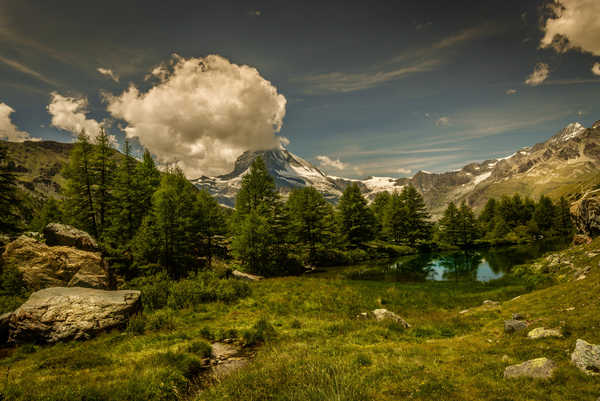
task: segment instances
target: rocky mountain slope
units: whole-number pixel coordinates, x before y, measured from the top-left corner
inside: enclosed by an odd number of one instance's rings
[[[524,196],[538,197],[543,194],[556,198],[569,193],[574,201],[586,190],[595,186],[600,180],[597,176],[600,171],[600,121],[587,129],[578,123],[570,124],[545,142],[521,149],[509,157],[468,164],[459,170],[442,173],[419,172],[410,178],[371,177],[364,180],[355,180],[328,175],[307,161],[284,149],[277,149],[264,151],[246,152],[238,159],[232,172],[218,177],[201,177],[191,181],[198,187],[207,190],[216,196],[223,205],[233,206],[243,177],[254,159],[260,155],[264,158],[269,172],[275,179],[277,186],[284,195],[293,188],[311,185],[321,192],[329,200],[335,203],[349,184],[354,182],[358,183],[366,197],[372,199],[380,191],[400,191],[404,185],[413,185],[422,193],[434,216],[439,216],[449,201],[460,202],[464,200],[477,209],[481,208],[490,197],[497,197],[507,194],[519,193]]]

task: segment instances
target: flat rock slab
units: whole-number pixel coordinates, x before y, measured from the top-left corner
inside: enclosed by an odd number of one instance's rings
[[[259,281],[263,279],[264,277],[247,273],[242,272],[236,269],[237,270],[233,270],[232,275],[234,278],[250,281]]]
[[[550,337],[555,337],[562,338],[563,336],[559,329],[546,329],[542,327],[541,327],[531,330],[528,334],[528,338],[533,339],[538,339]]]
[[[543,357],[524,362],[520,364],[508,366],[504,372],[504,378],[519,378],[524,377],[528,378],[545,379],[551,378],[555,368],[555,363],[551,360]]]
[[[236,355],[240,353],[240,348],[234,345],[224,343],[216,342],[211,345],[212,349],[212,358],[216,360],[223,360],[231,357]]]
[[[583,372],[589,375],[600,375],[600,345],[591,344],[581,339],[577,339],[575,349],[571,357],[571,362]]]
[[[526,329],[528,326],[527,322],[523,320],[518,320],[513,319],[505,321],[504,326],[504,331],[507,333],[514,333],[519,332]]]
[[[130,315],[137,311],[140,305],[140,291],[133,290],[109,291],[76,287],[53,287],[38,291],[32,294],[28,300],[10,315],[8,342],[13,343],[33,342],[38,343],[52,343],[75,339],[87,339],[101,331],[125,325]]]

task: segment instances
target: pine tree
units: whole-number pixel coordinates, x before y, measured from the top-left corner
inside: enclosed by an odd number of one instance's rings
[[[410,246],[414,246],[417,241],[431,239],[431,223],[429,222],[430,216],[426,208],[423,198],[412,185],[409,185],[404,187],[400,197],[404,203],[407,215],[405,224],[406,230],[404,236],[407,240]]]
[[[65,192],[65,209],[69,222],[77,227],[86,231],[97,238],[99,233],[96,216],[96,207],[93,194],[93,184],[95,180],[92,167],[92,155],[93,149],[85,132],[83,132],[78,135],[77,141],[71,152],[68,162],[64,169],[63,173],[67,180]]]
[[[138,208],[133,216],[139,219],[135,224],[141,224],[141,217],[149,211],[152,206],[152,197],[155,191],[157,190],[161,180],[160,174],[152,157],[149,151],[145,148],[143,155],[142,163],[137,164],[135,171],[135,180],[138,184],[136,185],[139,192],[136,196]]]
[[[346,188],[338,204],[338,210],[339,222],[341,230],[352,245],[357,245],[363,242],[368,241],[374,238],[375,230],[375,219],[371,211],[367,206],[367,201],[362,195],[357,184],[353,183]]]
[[[370,206],[371,211],[375,217],[377,225],[377,234],[382,236],[386,209],[392,197],[390,193],[386,191],[378,192]]]
[[[383,232],[385,233],[385,237],[396,243],[400,243],[404,240],[404,236],[407,231],[406,225],[407,221],[407,210],[401,196],[395,191],[390,197],[390,199],[384,211],[383,224]]]
[[[556,208],[555,227],[558,234],[563,237],[567,238],[573,235],[574,229],[570,211],[569,205],[565,198],[561,197]]]
[[[111,190],[114,179],[115,163],[113,157],[113,149],[111,145],[110,139],[105,130],[102,128],[96,139],[93,149],[90,167],[91,167],[92,175],[95,179],[93,187],[94,200],[97,214],[96,223],[99,238],[102,239],[105,231],[108,227],[108,223],[112,201],[112,195]]]
[[[440,221],[440,227],[442,238],[447,243],[454,245],[458,245],[459,241],[459,228],[460,222],[459,211],[454,203],[450,202],[445,210],[444,215]]]
[[[264,274],[279,274],[285,269],[288,255],[286,242],[288,218],[285,209],[282,204],[273,179],[269,174],[262,158],[258,156],[253,162],[248,173],[243,177],[241,187],[236,200],[236,211],[232,220],[232,230],[234,234],[232,246],[235,255],[248,270]],[[257,232],[262,233],[269,241],[253,238]],[[248,246],[263,247],[260,249],[249,249]]]
[[[542,195],[536,207],[534,214],[534,219],[537,225],[542,232],[547,233],[551,230],[555,220],[556,214],[556,210],[554,205],[550,198]]]
[[[16,230],[18,217],[15,212],[15,208],[17,204],[16,181],[15,176],[8,170],[9,163],[6,148],[2,145],[0,145],[0,232],[11,232]]]
[[[215,198],[206,191],[202,190],[197,193],[194,203],[194,208],[193,223],[195,227],[195,231],[198,233],[199,239],[204,245],[204,253],[207,258],[207,265],[211,268],[214,251],[214,245],[215,237],[226,233],[226,226],[225,217],[222,209],[217,202]]]
[[[312,187],[305,187],[303,188],[295,189],[291,192],[286,204],[290,217],[290,231],[293,242],[297,243],[308,248],[308,259],[310,263],[315,263],[317,248],[321,247],[330,242],[333,236],[330,217],[333,212],[333,208],[317,190]]]
[[[113,213],[110,228],[110,237],[118,246],[123,247],[132,239],[141,221],[141,217],[136,216],[138,199],[137,196],[137,188],[139,184],[135,176],[136,161],[132,157],[129,143],[126,139],[124,146],[124,157],[120,162],[116,170],[112,195],[112,202],[111,209]]]
[[[472,245],[475,240],[478,236],[475,217],[472,209],[463,201],[459,210],[458,209],[459,232],[459,244],[463,247],[468,247]]]
[[[497,203],[495,198],[490,198],[487,202],[479,216],[478,221],[480,226],[483,233],[487,235],[487,234],[492,232],[494,228],[494,223],[496,215],[497,207]]]

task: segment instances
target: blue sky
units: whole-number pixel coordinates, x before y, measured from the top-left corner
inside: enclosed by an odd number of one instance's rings
[[[122,143],[126,126],[163,160],[172,154],[185,165],[188,176],[226,172],[231,166],[237,151],[267,144],[274,133],[289,139],[288,149],[337,176],[364,177],[370,175],[409,176],[421,169],[435,172],[456,169],[469,162],[505,156],[519,148],[543,141],[570,122],[578,121],[588,126],[600,118],[600,77],[591,71],[600,58],[599,6],[587,0],[564,0],[561,14],[574,28],[562,31],[547,22],[559,18],[546,1],[407,1],[393,6],[379,2],[224,2],[104,1],[89,5],[69,0],[58,2],[19,0],[0,3],[0,102],[14,111],[9,116],[13,131],[44,139],[72,142],[74,134],[64,114],[76,101],[84,101],[74,113],[84,113],[83,126],[94,128],[100,123]],[[285,99],[285,105],[259,90],[247,111],[235,116],[249,116],[254,132],[236,121],[216,127],[200,119],[169,125],[173,118],[158,118],[160,107],[151,112],[152,124],[145,124],[143,112],[151,100],[140,98],[161,82],[146,78],[153,69],[170,61],[175,52],[183,60],[198,60],[215,53],[234,66],[249,65]],[[266,133],[259,117],[284,110],[280,131]],[[132,84],[140,94],[134,110],[121,97]],[[63,120],[55,122],[47,106],[52,103],[63,108]],[[214,89],[213,98],[239,92]],[[107,111],[112,98],[121,98],[120,106]],[[538,65],[538,79],[525,83]],[[198,122],[197,135],[203,135],[202,143],[197,142],[194,122]],[[172,87],[163,96],[179,97]],[[254,85],[262,85],[256,76],[249,76]],[[71,101],[59,105],[56,95]],[[565,38],[549,43],[555,33]]]

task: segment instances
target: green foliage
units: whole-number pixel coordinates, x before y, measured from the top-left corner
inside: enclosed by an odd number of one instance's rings
[[[212,348],[210,344],[204,341],[200,340],[196,340],[189,344],[187,348],[187,352],[194,354],[202,358],[207,358],[211,357],[212,353]]]
[[[60,222],[65,221],[65,214],[62,206],[62,202],[54,198],[48,198],[44,203],[41,209],[35,216],[30,224],[30,229],[33,231],[41,232],[46,225],[53,222]]]
[[[126,328],[126,332],[131,335],[140,335],[144,333],[146,326],[146,320],[145,316],[140,313],[129,317],[128,323]]]
[[[464,248],[472,246],[474,242],[479,236],[476,220],[472,210],[464,201],[458,210],[454,203],[450,203],[444,214],[444,216],[440,221],[440,230],[442,239],[449,244]]]
[[[363,242],[373,239],[375,235],[374,229],[375,225],[375,218],[372,212],[367,206],[367,201],[362,195],[357,184],[353,183],[346,188],[340,199],[338,206],[338,218],[341,232],[349,243],[356,246]]]
[[[276,332],[273,326],[267,319],[263,317],[256,322],[253,327],[247,330],[242,333],[242,338],[246,346],[251,346],[263,343],[267,341],[273,340],[276,336]]]
[[[15,176],[9,171],[9,162],[6,148],[0,144],[0,233],[5,233],[17,231],[18,226],[18,215],[16,211],[17,207],[17,190]]]
[[[383,228],[386,238],[396,243],[405,243],[413,247],[419,242],[423,242],[428,241],[431,237],[431,230],[432,226],[429,220],[430,216],[425,206],[423,198],[412,185],[403,188],[400,194],[396,193],[392,194],[384,211],[383,224]]]
[[[286,204],[289,214],[291,220],[289,229],[291,241],[298,246],[299,251],[308,251],[307,261],[312,264],[318,264],[317,251],[329,248],[335,239],[335,223],[332,207],[317,190],[312,187],[303,187],[305,188],[295,189],[291,192]]]
[[[13,266],[9,266],[5,265],[2,269],[0,276],[0,296],[4,296],[8,295],[13,296],[24,295],[26,292],[26,284],[23,278],[22,274],[17,268]]]

